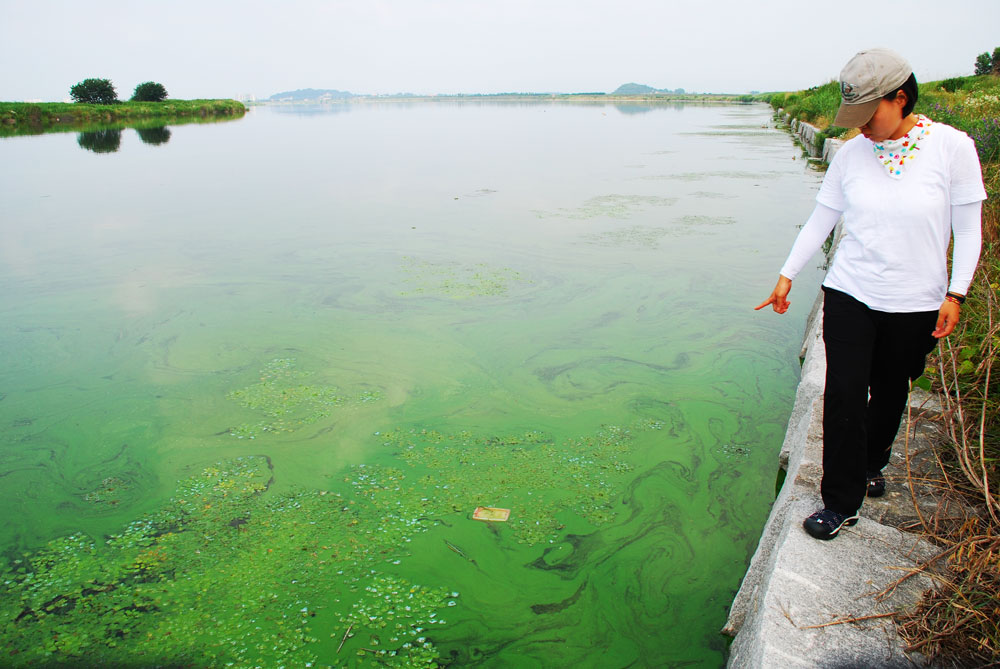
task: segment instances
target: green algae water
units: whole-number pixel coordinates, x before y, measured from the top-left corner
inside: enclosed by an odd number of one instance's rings
[[[606,667],[723,666],[727,652],[722,626],[772,501],[777,456],[797,381],[796,356],[820,271],[801,274],[786,318],[751,310],[767,293],[820,182],[762,106],[390,103],[256,109],[236,123],[168,128],[153,142],[125,129],[109,149],[66,133],[0,140],[0,475],[3,508],[0,619],[3,666],[355,666]],[[475,521],[478,506],[511,510],[507,521]]]

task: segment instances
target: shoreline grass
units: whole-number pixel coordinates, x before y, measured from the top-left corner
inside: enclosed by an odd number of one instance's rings
[[[895,618],[909,651],[919,651],[935,666],[959,667],[1000,665],[1000,75],[977,75],[921,84],[915,111],[964,131],[976,141],[988,198],[983,206],[983,247],[980,263],[957,329],[929,359],[935,369],[933,384],[945,408],[941,421],[942,434],[937,451],[942,499],[939,508],[971,510],[962,521],[934,518],[917,530],[943,550],[939,559],[949,567],[948,575],[937,579],[940,586],[926,592],[917,609]],[[848,138],[857,132],[830,126],[840,101],[836,81],[803,91],[765,94],[758,98],[820,128],[824,136]]]
[[[246,107],[238,101],[225,99],[205,99],[201,100],[169,100],[162,102],[123,102],[116,104],[50,103],[0,102],[0,136],[35,134],[59,130],[76,131],[108,127],[133,127],[139,124],[150,124],[163,125],[167,123],[188,122],[203,120],[208,121],[242,117],[246,112]]]

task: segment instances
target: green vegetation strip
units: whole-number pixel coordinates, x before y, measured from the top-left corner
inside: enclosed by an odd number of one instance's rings
[[[219,99],[215,100],[169,100],[162,102],[124,102],[116,104],[42,103],[0,102],[0,136],[41,133],[60,130],[75,131],[101,127],[133,127],[139,125],[150,127],[189,122],[210,121],[242,117],[247,110],[242,103],[232,100]]]

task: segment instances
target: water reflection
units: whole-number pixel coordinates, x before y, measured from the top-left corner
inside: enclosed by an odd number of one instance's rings
[[[277,105],[272,107],[275,112],[283,114],[292,114],[298,116],[307,116],[338,113],[346,112],[351,110],[351,106],[346,103],[328,103],[324,104],[301,104]]]
[[[168,142],[171,136],[171,132],[169,128],[165,126],[160,127],[146,128],[135,128],[140,139],[144,144],[157,146]]]
[[[614,106],[620,113],[628,115],[641,114],[657,110],[673,110],[678,111],[684,109],[684,103],[678,102],[657,102],[646,104],[633,103],[615,104]]]
[[[97,153],[110,153],[119,151],[121,140],[121,129],[102,129],[98,130],[82,132],[78,134],[77,143],[82,148]]]
[[[620,113],[628,115],[641,114],[653,111],[653,107],[650,105],[626,104],[615,105],[615,107]]]
[[[122,128],[104,128],[96,130],[80,132],[77,138],[78,145],[83,149],[97,153],[111,153],[120,151]],[[171,130],[165,126],[146,128],[135,128],[136,132],[143,143],[148,145],[157,146],[167,143],[171,137]]]

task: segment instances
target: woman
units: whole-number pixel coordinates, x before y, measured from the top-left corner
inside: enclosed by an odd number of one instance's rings
[[[886,488],[883,474],[907,399],[909,383],[923,372],[926,354],[955,328],[979,257],[981,242],[981,205],[986,196],[977,154],[972,140],[962,132],[911,112],[917,99],[917,82],[907,61],[889,49],[872,49],[856,54],[840,74],[842,101],[833,125],[859,128],[861,134],[843,145],[832,160],[817,197],[817,206],[798,236],[771,295],[756,310],[771,305],[776,313],[786,313],[792,281],[843,217],[843,234],[824,284],[823,332],[827,361],[823,424],[824,438],[822,496],[824,508],[805,519],[805,531],[818,539],[832,539],[843,526],[855,525],[863,498],[881,496]],[[946,255],[953,237],[952,272],[948,281]]]

